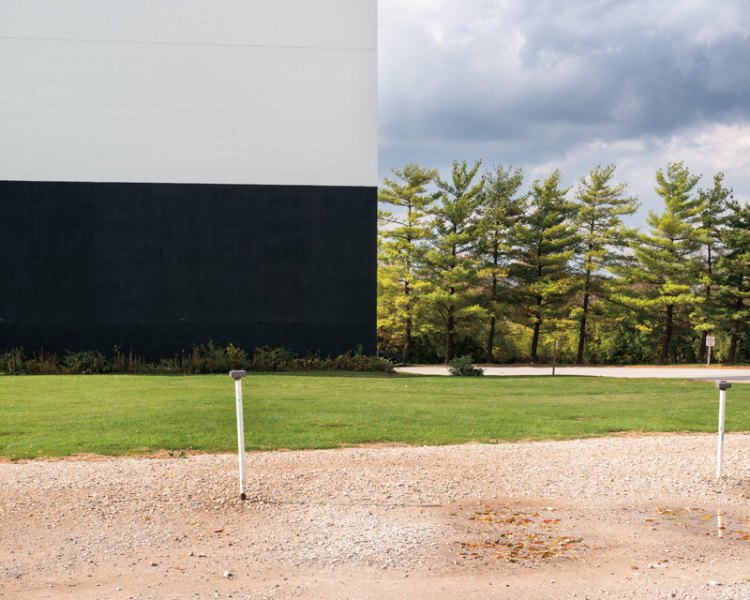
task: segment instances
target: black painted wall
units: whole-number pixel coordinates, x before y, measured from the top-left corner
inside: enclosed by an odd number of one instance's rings
[[[336,354],[361,345],[367,354],[375,351],[377,193],[375,188],[169,184],[25,182],[0,181],[0,349],[22,346],[27,352],[96,349],[109,354],[115,345],[152,358],[169,355],[211,339],[220,344],[231,342],[248,350],[258,346],[284,347],[302,353]]]

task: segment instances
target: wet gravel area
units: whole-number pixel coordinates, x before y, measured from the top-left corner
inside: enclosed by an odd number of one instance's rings
[[[724,478],[715,480],[715,435],[620,436],[583,440],[432,447],[370,447],[320,451],[256,453],[247,455],[247,501],[238,500],[237,456],[217,455],[153,458],[114,458],[0,463],[0,599],[103,598],[130,600],[198,598],[454,598],[459,594],[472,598],[750,598],[750,526],[750,434],[729,434],[725,440]]]

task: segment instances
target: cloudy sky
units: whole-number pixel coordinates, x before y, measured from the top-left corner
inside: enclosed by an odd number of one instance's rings
[[[671,161],[684,161],[691,171],[704,176],[700,187],[710,187],[714,172],[723,171],[737,198],[750,199],[750,0],[664,0],[462,0],[379,0],[380,180],[394,168],[412,162],[439,169],[447,177],[453,159],[523,167],[528,181],[546,176],[559,167],[568,186],[598,164],[616,163],[618,180],[627,182],[643,204],[637,219],[642,222],[648,210],[662,207],[653,190],[655,171]]]

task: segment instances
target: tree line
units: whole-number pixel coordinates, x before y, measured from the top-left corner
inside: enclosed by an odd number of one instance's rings
[[[388,209],[379,213],[378,282],[378,343],[381,351],[398,355],[403,362],[448,360],[468,353],[481,362],[546,361],[556,344],[563,360],[578,363],[704,362],[708,335],[716,338],[715,357],[728,364],[750,360],[750,206],[735,199],[721,172],[714,175],[711,185],[701,189],[701,177],[690,172],[684,164],[676,161],[655,172],[655,191],[663,202],[663,210],[649,212],[645,229],[627,226],[624,219],[637,211],[639,204],[625,183],[617,182],[615,165],[597,166],[571,187],[563,186],[559,169],[525,187],[523,169],[500,165],[481,173],[481,162],[454,161],[449,178],[413,163],[392,171],[378,192],[379,202]]]

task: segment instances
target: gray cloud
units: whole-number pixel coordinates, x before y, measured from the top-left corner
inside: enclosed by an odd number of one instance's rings
[[[726,0],[718,7],[708,2],[649,2],[645,0],[576,0],[564,3],[554,0],[530,3],[523,0],[450,2],[446,0],[381,0],[380,76],[381,102],[381,172],[411,160],[442,167],[455,158],[484,157],[487,161],[523,164],[532,170],[549,162],[576,164],[575,155],[589,157],[597,144],[609,161],[632,162],[631,151],[654,160],[681,160],[682,156],[664,157],[661,152],[674,148],[673,140],[723,124],[744,126],[750,122],[750,1]],[[651,174],[664,164],[658,162],[650,166]],[[724,166],[728,172],[738,165]]]

